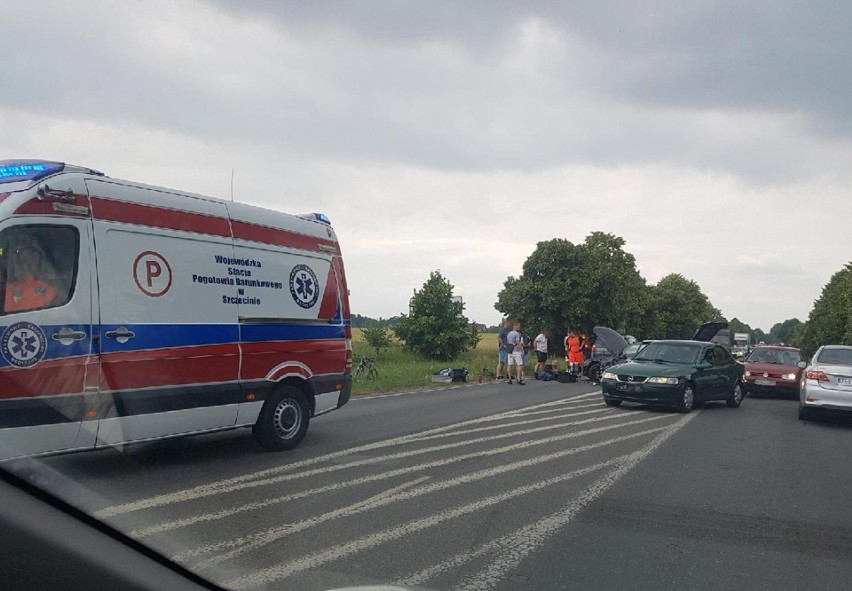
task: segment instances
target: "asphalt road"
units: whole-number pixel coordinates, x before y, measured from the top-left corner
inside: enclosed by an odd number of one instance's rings
[[[281,454],[260,451],[246,430],[48,459],[31,472],[37,480],[206,576],[233,588],[326,589],[358,584],[392,583],[443,589],[849,589],[852,576],[852,421],[799,422],[795,401],[747,398],[739,410],[714,402],[688,415],[634,405],[613,409],[603,405],[598,388],[587,385],[530,382],[526,387],[498,383],[354,400],[342,410],[315,420],[299,449]]]

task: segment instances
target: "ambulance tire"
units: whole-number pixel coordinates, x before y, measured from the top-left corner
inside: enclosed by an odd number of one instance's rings
[[[253,428],[253,433],[260,445],[268,449],[276,451],[289,450],[297,447],[304,437],[308,429],[310,414],[308,402],[303,392],[295,386],[286,385],[277,389],[264,404],[257,421]]]

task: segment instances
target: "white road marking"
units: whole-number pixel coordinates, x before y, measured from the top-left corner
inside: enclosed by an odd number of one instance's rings
[[[421,394],[440,391],[445,391],[473,387],[480,387],[488,385],[488,383],[468,383],[463,385],[449,386],[406,391],[383,394],[363,395],[354,396],[349,400],[352,402],[365,401],[386,398],[390,398],[417,394]],[[505,382],[493,382],[493,384],[505,384]],[[589,385],[588,387],[598,387]],[[600,392],[598,389],[596,393]]]
[[[206,546],[202,549],[190,550],[175,556],[175,560],[184,561],[188,558],[228,548],[234,548],[201,563],[194,565],[193,569],[200,569],[232,559],[281,539],[292,534],[343,516],[350,516],[398,502],[408,500],[515,471],[650,434],[667,428],[663,426],[586,445],[567,449],[513,462],[444,480],[440,480],[389,496],[338,509],[292,524],[287,524],[239,538]],[[604,427],[571,434],[563,438],[566,439],[612,428]],[[636,424],[657,420],[657,416],[634,422]]]
[[[327,485],[250,503],[245,503],[214,512],[195,515],[131,531],[131,537],[140,538],[202,523],[230,517],[238,514],[345,488],[392,478],[420,471],[453,464],[463,461],[514,452],[590,434],[630,426],[638,422],[626,422],[582,432],[564,434],[512,444],[498,448],[491,448],[388,471],[369,475],[346,481],[335,482]],[[575,424],[585,424],[616,418],[617,414],[606,417],[602,417],[578,422]],[[669,415],[661,415],[652,419],[643,419],[639,422],[663,418]],[[215,545],[210,551],[221,549],[221,545]],[[194,551],[193,555],[207,553]]]
[[[410,488],[428,480],[432,477],[424,476],[402,484],[395,487],[390,488],[351,506],[352,508],[357,509],[364,507],[370,508],[375,503],[395,497],[400,492]]]
[[[95,517],[102,519],[132,512],[170,504],[188,501],[217,494],[220,490],[236,484],[272,475],[295,470],[349,455],[399,445],[432,434],[440,433],[466,426],[498,420],[514,413],[515,409],[430,429],[415,433],[353,447],[280,466],[196,486],[104,508],[92,513]],[[552,405],[552,402],[526,407],[534,409]],[[581,397],[571,397],[572,400]]]
[[[575,408],[588,408],[588,406],[576,407],[572,408],[569,412],[565,412],[558,414],[553,414],[553,411],[548,411],[548,416],[541,418],[502,423],[488,426],[471,428],[458,431],[448,431],[444,433],[436,434],[414,439],[407,443],[419,442],[460,436],[487,431],[490,431],[512,427],[544,422],[559,420],[567,418],[603,413],[613,413],[617,411],[596,404],[590,406],[594,407],[594,410],[590,410],[575,412]],[[518,418],[522,418],[519,414]],[[529,415],[522,415],[525,417]]]
[[[553,407],[542,410],[530,412],[516,412],[504,418],[520,418],[547,414],[551,414],[555,412],[568,409],[572,410],[582,408],[600,407],[601,405],[600,401],[594,402],[590,402],[586,400],[581,401],[571,401],[574,402],[583,402],[588,404],[573,405],[570,407],[566,406],[558,407]]]
[[[224,583],[224,588],[244,589],[267,584],[284,579],[294,574],[332,562],[387,542],[405,537],[414,533],[527,494],[624,462],[634,454],[628,454],[544,480],[517,488],[418,519],[318,552],[313,553],[285,563],[262,569],[252,574],[240,577]]]
[[[397,584],[411,586],[421,585],[445,572],[461,566],[481,556],[493,553],[499,553],[492,563],[456,587],[456,589],[487,591],[496,585],[528,555],[543,545],[550,537],[569,524],[580,511],[599,497],[621,478],[652,453],[698,414],[693,413],[683,417],[677,423],[664,427],[661,433],[641,450],[629,456],[614,469],[600,478],[556,512],[520,529],[484,544],[479,547],[459,554],[445,561],[398,580]]]
[[[288,474],[281,472],[289,472],[297,465],[311,465],[319,462],[307,460],[276,469],[261,471],[265,474],[276,473],[281,475],[264,478],[251,479],[244,477],[240,477],[200,486],[96,511],[94,515],[101,519],[138,510],[197,499],[271,484],[288,480],[294,480],[379,462],[389,459],[398,459],[468,445],[472,445],[496,439],[517,437],[579,424],[581,421],[557,424],[482,437],[383,456],[362,459],[343,464],[339,464]],[[449,432],[449,428],[441,428],[442,432],[424,436],[408,436],[403,440],[398,439],[396,446],[459,435],[465,432]],[[603,412],[617,413],[611,409],[601,408],[598,410],[584,411],[576,413],[566,413],[559,418],[565,418]],[[350,448],[346,453],[328,454],[325,458],[350,455],[355,448]],[[386,445],[372,447],[378,449],[392,446]],[[532,419],[529,423],[540,422],[540,419]],[[519,426],[525,422],[512,423]],[[498,429],[499,425],[488,429]]]

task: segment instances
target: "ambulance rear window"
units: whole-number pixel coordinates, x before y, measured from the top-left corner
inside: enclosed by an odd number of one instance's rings
[[[64,163],[45,161],[12,161],[6,160],[0,162],[0,184],[5,183],[17,182],[29,180],[34,181],[54,173],[60,171],[65,167]]]

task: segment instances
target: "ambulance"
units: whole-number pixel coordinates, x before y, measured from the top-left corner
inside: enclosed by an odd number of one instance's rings
[[[98,448],[250,426],[261,445],[274,451],[295,448],[304,437],[312,418],[342,407],[350,398],[352,353],[348,292],[339,242],[327,217],[322,214],[291,215],[238,203],[110,178],[95,170],[54,161],[0,160],[0,459]]]

